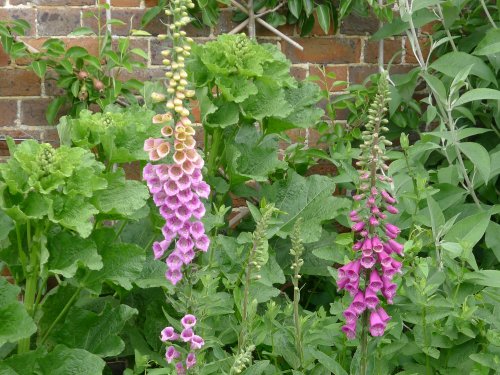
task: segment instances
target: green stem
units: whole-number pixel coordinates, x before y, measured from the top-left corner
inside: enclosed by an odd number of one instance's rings
[[[29,316],[33,316],[36,293],[38,282],[39,250],[39,246],[33,246],[31,235],[31,225],[28,220],[27,227],[27,239],[30,262],[29,266],[27,267],[26,282],[24,298],[24,305]],[[18,346],[18,352],[19,354],[27,352],[30,350],[30,336],[19,341]],[[39,228],[37,225],[36,234],[36,238],[38,238]]]
[[[430,343],[428,343],[426,317],[426,309],[424,305],[422,308],[422,318],[423,328],[424,344],[427,348],[429,344]],[[426,375],[430,375],[432,374],[430,364],[430,360],[429,356],[425,353],[426,359]]]
[[[47,339],[49,335],[58,322],[62,319],[69,309],[73,304],[75,300],[78,296],[82,288],[80,285],[71,297],[48,329],[42,338],[39,345],[43,345]]]
[[[19,224],[16,223],[16,228],[15,226],[16,231],[17,243],[20,261],[22,266],[24,276],[25,275],[27,275],[27,268],[26,270],[27,262],[27,258],[25,253],[22,247],[22,240],[20,228]]]
[[[119,237],[123,231],[125,227],[128,222],[128,220],[123,220],[115,236],[115,240],[114,238],[115,242]]]
[[[212,142],[210,148],[210,154],[209,152],[207,167],[209,176],[214,176],[215,172],[217,168],[217,159],[222,139],[222,129],[216,128],[214,131],[212,138]]]
[[[361,355],[360,364],[360,370],[359,375],[367,375],[368,351],[368,313],[369,312],[365,311],[362,316],[362,330],[360,346]]]
[[[295,275],[293,279],[294,291],[294,298],[293,302],[294,314],[294,321],[296,338],[295,339],[296,345],[296,349],[299,356],[301,366],[302,366],[303,360],[302,336],[301,329],[301,325],[299,311],[300,294],[300,290],[298,286],[298,267],[295,267]],[[297,263],[297,256],[296,258],[296,265]]]

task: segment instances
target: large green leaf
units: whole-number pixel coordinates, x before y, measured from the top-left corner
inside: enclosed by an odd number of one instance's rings
[[[313,175],[307,178],[299,175],[290,169],[287,180],[276,181],[273,185],[265,186],[262,190],[262,196],[266,197],[269,201],[274,201],[278,209],[286,213],[280,216],[282,223],[278,224],[279,235],[285,237],[289,235],[293,229],[293,225],[299,217],[303,217],[303,222],[301,230],[301,237],[305,243],[317,241],[321,237],[322,228],[321,224],[336,217],[340,211],[346,211],[350,206],[350,201],[345,198],[334,197],[333,194],[335,188],[335,184],[329,177],[325,176]]]
[[[149,197],[149,193],[147,187],[139,181],[126,180],[124,170],[120,169],[116,172],[105,176],[108,182],[108,188],[95,193],[92,201],[101,213],[116,215],[123,217],[130,217],[145,205]]]
[[[116,356],[120,354],[126,346],[119,336],[127,321],[139,312],[138,311],[126,305],[120,305],[113,307],[107,302],[101,312],[96,312],[88,310],[75,306],[70,309],[66,318],[64,325],[51,335],[51,339],[55,342],[60,343],[72,348],[80,348],[102,357]]]
[[[463,242],[472,247],[482,238],[489,224],[491,214],[487,212],[481,212],[465,218],[456,223],[444,237],[444,242],[454,242],[458,243]]]
[[[4,278],[0,276],[0,346],[8,342],[14,343],[24,338],[30,337],[37,329],[35,324],[20,301],[17,298],[20,292],[20,288],[11,284]]]
[[[453,103],[455,107],[474,101],[491,100],[500,100],[500,91],[492,89],[486,88],[476,88],[478,89],[473,89],[466,92],[454,103]]]
[[[284,92],[272,79],[260,79],[255,81],[255,83],[258,89],[258,93],[250,97],[240,104],[241,109],[245,116],[261,121],[266,117],[274,116],[283,118],[289,115],[293,109],[291,105],[286,100]]]
[[[475,75],[485,80],[496,84],[496,77],[490,68],[482,59],[464,52],[456,51],[458,52],[450,52],[440,57],[431,64],[430,67],[448,76],[453,78],[466,68],[471,66],[470,74]]]
[[[94,206],[86,201],[84,197],[80,195],[69,197],[58,196],[54,197],[54,213],[50,220],[58,223],[67,228],[76,231],[81,236],[85,238],[91,234],[93,226],[91,220],[92,217],[99,212]]]
[[[474,54],[482,56],[487,55],[492,55],[500,52],[500,29],[496,28],[491,28],[486,34],[484,38],[480,41],[474,51]]]
[[[50,272],[62,275],[67,278],[71,278],[76,274],[78,267],[84,267],[93,270],[97,270],[101,269],[103,265],[101,257],[98,253],[95,242],[91,239],[83,239],[77,236],[74,236],[67,232],[61,232],[53,237],[49,238],[48,248],[50,249],[50,255],[48,267]]]
[[[226,146],[226,154],[228,169],[228,174],[233,185],[252,179],[259,181],[267,181],[270,174],[274,173],[277,169],[282,169],[286,167],[286,163],[278,159],[278,137],[274,135],[261,136],[256,128],[252,126],[242,126],[239,130],[233,142]]]
[[[100,256],[102,257],[103,267],[98,270],[93,270],[89,272],[82,282],[88,287],[99,293],[102,287],[102,283],[107,282],[117,285],[127,290],[132,290],[132,282],[140,277],[145,259],[144,250],[138,246],[133,244],[119,243],[112,243],[116,233],[111,229],[107,228],[94,232],[92,237],[96,242]]]
[[[474,165],[477,170],[485,182],[486,183],[488,182],[490,173],[490,157],[487,150],[480,144],[473,142],[463,142],[458,144],[459,148],[467,157]]]
[[[472,283],[479,285],[493,287],[500,288],[500,270],[480,270],[482,271],[477,271],[469,273],[464,276],[464,279]]]
[[[39,359],[38,360],[41,375],[101,375],[104,369],[105,363],[101,358],[82,349],[72,349],[62,345],[58,345],[47,355]]]
[[[314,126],[321,118],[324,113],[322,109],[318,108],[317,104],[321,99],[321,92],[319,86],[311,82],[307,82],[303,83],[299,83],[298,87],[286,89],[285,96],[288,103],[292,106],[293,110],[286,118],[274,117],[268,118],[266,132],[280,132],[285,130],[299,127],[300,128],[309,128]]]

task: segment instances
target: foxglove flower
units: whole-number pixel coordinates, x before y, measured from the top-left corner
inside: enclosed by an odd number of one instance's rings
[[[384,125],[388,122],[384,117],[387,107],[389,91],[386,74],[382,73],[379,83],[379,90],[369,110],[369,121],[363,134],[362,155],[357,164],[360,168],[360,180],[359,191],[353,198],[358,208],[350,212],[351,228],[355,235],[353,249],[356,259],[338,269],[338,289],[345,290],[353,296],[353,301],[344,312],[346,323],[342,328],[348,339],[356,338],[356,323],[361,315],[366,314],[363,320],[369,322],[368,330],[372,336],[382,336],[390,317],[380,305],[382,295],[388,304],[392,304],[398,285],[392,282],[394,275],[401,272],[402,264],[392,256],[403,256],[403,245],[396,241],[401,229],[387,221],[389,214],[397,214],[396,199],[387,191],[391,179],[384,174],[388,167],[384,162],[388,159],[384,154],[385,146],[392,144],[381,134],[388,130]]]
[[[194,6],[193,0],[182,0],[172,5],[175,9],[167,9],[167,13],[173,16],[175,20],[171,25],[174,47],[161,53],[165,56],[172,55],[176,60],[172,62],[165,58],[164,63],[168,69],[166,76],[169,80],[168,95],[152,93],[154,102],[166,101],[167,112],[153,116],[153,123],[160,125],[163,138],[150,138],[145,141],[144,148],[152,162],[167,160],[164,164],[147,164],[143,172],[143,177],[165,222],[163,229],[164,240],[153,243],[153,251],[156,259],[166,258],[167,267],[166,278],[175,286],[183,277],[183,267],[191,263],[198,251],[206,252],[210,244],[201,220],[205,214],[205,208],[201,200],[209,197],[210,187],[203,179],[201,171],[204,161],[195,148],[196,144],[194,139],[195,131],[189,118],[189,111],[184,105],[184,100],[193,96],[194,92],[185,88],[187,74],[184,69],[184,60],[190,53],[192,39],[186,37],[181,28],[189,22],[189,18],[181,17],[177,8],[190,8]],[[168,255],[168,248],[175,241],[175,249]]]

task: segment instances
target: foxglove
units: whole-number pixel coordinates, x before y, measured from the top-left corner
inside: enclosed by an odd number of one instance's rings
[[[203,181],[201,170],[205,162],[196,150],[194,125],[189,118],[190,112],[184,104],[186,100],[194,95],[194,91],[187,89],[187,74],[184,68],[184,58],[190,55],[190,45],[192,41],[181,28],[190,21],[186,9],[194,7],[192,0],[180,0],[172,4],[173,8],[166,10],[167,16],[172,16],[173,22],[169,25],[173,48],[162,51],[164,65],[169,69],[165,74],[168,79],[168,95],[153,93],[151,98],[156,102],[166,101],[167,112],[153,116],[153,122],[161,127],[162,138],[150,138],[145,141],[144,148],[152,162],[167,160],[167,163],[158,164],[148,163],[143,170],[143,177],[153,197],[154,202],[165,221],[162,231],[163,240],[153,243],[153,252],[156,259],[165,258],[167,266],[166,278],[175,286],[183,277],[183,268],[192,262],[198,251],[207,252],[210,242],[201,220],[205,214],[205,208],[202,200],[210,195],[210,186]],[[161,40],[167,36],[159,36]]]
[[[387,222],[388,215],[399,213],[395,206],[396,200],[387,189],[392,181],[385,173],[389,167],[386,165],[385,146],[392,144],[381,134],[388,130],[384,125],[388,122],[384,117],[389,99],[388,81],[385,72],[380,77],[378,93],[369,109],[368,123],[363,134],[362,154],[357,164],[360,168],[360,183],[358,193],[353,196],[357,208],[349,213],[355,238],[353,248],[355,259],[338,269],[338,289],[348,291],[353,298],[352,303],[343,313],[346,323],[342,328],[348,339],[356,338],[356,327],[360,317],[364,317],[363,321],[367,323],[371,336],[382,336],[390,317],[381,306],[382,296],[388,304],[392,304],[398,286],[391,281],[396,273],[401,273],[401,264],[393,256],[403,256],[403,245],[396,241],[400,231],[399,227]]]

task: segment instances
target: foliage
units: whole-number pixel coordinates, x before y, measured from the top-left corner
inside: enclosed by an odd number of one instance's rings
[[[240,36],[224,36],[195,49],[187,67],[197,90],[205,136],[206,165],[203,171],[213,190],[203,222],[212,247],[185,271],[185,278],[174,288],[165,281],[166,265],[150,256],[151,243],[161,237],[162,220],[146,206],[147,190],[140,182],[126,180],[119,164],[147,158],[140,150],[146,137],[156,137],[158,132],[146,119],[153,115],[152,110],[135,107],[125,112],[109,106],[102,115],[81,111],[78,118],[62,118],[59,130],[63,146],[57,150],[31,141],[11,148],[13,157],[0,170],[0,259],[12,272],[15,286],[0,278],[0,373],[111,373],[105,362],[119,356],[127,361],[126,374],[171,374],[158,333],[168,324],[180,332],[179,320],[185,311],[195,314],[206,345],[198,352],[193,374],[359,374],[362,354],[359,340],[349,341],[342,334],[343,312],[351,301],[336,290],[338,268],[352,258],[353,235],[349,231],[349,213],[359,176],[352,166],[363,145],[361,128],[369,119],[368,107],[377,90],[378,74],[336,98],[309,82],[298,82],[289,76],[290,63],[271,45],[259,45]],[[384,336],[370,339],[367,374],[495,374],[500,360],[499,237],[498,185],[500,158],[498,143],[498,8],[480,1],[399,1],[399,15],[383,14],[394,6],[372,9],[387,22],[373,38],[379,39],[406,32],[420,65],[405,75],[391,75],[388,133],[395,146],[386,146],[390,177],[400,213],[391,217],[390,223],[401,228],[405,255],[397,295],[386,311],[392,316]],[[322,134],[320,146],[293,144],[291,131],[310,130],[314,127]],[[425,59],[414,28],[432,22],[434,29],[429,37],[431,57]],[[334,165],[334,175],[313,175],[317,161]],[[352,11],[372,12],[364,2],[348,1]],[[326,99],[327,119],[315,108],[320,99]],[[350,113],[346,123],[337,120],[336,112],[347,108]],[[145,101],[161,88],[145,85]],[[166,110],[159,105],[148,105],[158,113]],[[335,78],[325,75],[312,81]]]

